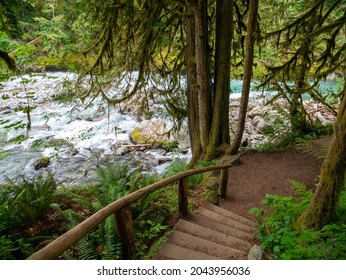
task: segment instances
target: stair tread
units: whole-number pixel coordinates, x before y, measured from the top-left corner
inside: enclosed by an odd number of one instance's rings
[[[254,238],[253,234],[234,228],[229,225],[220,222],[206,217],[196,213],[191,215],[186,219],[191,222],[192,222],[204,227],[212,229],[225,234],[228,235],[239,238],[245,241],[252,242]]]
[[[245,252],[240,250],[225,246],[214,242],[209,240],[207,240],[194,236],[176,230],[169,236],[168,241],[173,244],[180,247],[184,247],[194,251],[196,251],[222,259],[244,259],[246,254]]]
[[[187,233],[197,237],[212,241],[219,244],[227,246],[246,252],[248,252],[252,245],[251,243],[238,237],[235,237],[229,234],[223,233],[211,228],[208,228],[197,224],[187,220],[179,220],[175,227],[175,229],[185,233]]]
[[[228,225],[235,228],[236,229],[249,233],[253,233],[254,232],[254,228],[224,216],[211,210],[202,207],[198,209],[197,213],[200,215],[223,224]]]
[[[155,259],[166,259],[187,260],[211,260],[216,259],[214,260],[221,259],[214,256],[209,255],[201,252],[196,251],[183,247],[178,246],[169,242],[166,242],[155,257]]]
[[[225,209],[221,207],[217,206],[213,204],[208,204],[203,207],[206,208],[212,211],[221,215],[229,218],[233,220],[244,224],[254,229],[255,229],[255,223],[252,221],[233,212]]]
[[[171,235],[167,239],[167,240],[155,256],[155,259],[200,260],[225,259],[232,260],[241,260],[245,259],[254,242],[254,234],[256,231],[255,223],[249,219],[234,213],[221,207],[212,204],[208,204],[198,209],[195,213],[190,214],[184,219],[180,219],[176,224]]]

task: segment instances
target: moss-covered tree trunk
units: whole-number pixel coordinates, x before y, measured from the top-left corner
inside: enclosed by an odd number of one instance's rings
[[[233,0],[218,0],[216,8],[216,42],[214,76],[214,90],[213,117],[206,158],[212,158],[217,156],[228,148],[230,142],[229,129],[229,109],[230,79],[230,66],[233,23],[232,21],[233,15]]]
[[[335,122],[333,139],[325,160],[321,169],[320,180],[316,191],[307,209],[296,222],[297,227],[305,227],[315,229],[320,229],[330,221],[335,212],[337,203],[345,180],[346,166],[346,95],[344,91],[343,95],[343,99],[339,108],[337,118]]]
[[[192,161],[193,162],[200,158],[202,152],[200,134],[199,125],[198,96],[198,92],[196,87],[197,83],[196,68],[196,55],[195,50],[196,46],[195,41],[195,29],[194,6],[191,0],[187,5],[187,10],[188,14],[185,20],[186,43],[187,79],[187,104],[188,124],[190,143],[193,156]]]
[[[210,75],[210,67],[208,47],[208,35],[207,14],[208,0],[198,0],[195,6],[195,28],[196,72],[197,81],[196,88],[198,95],[198,109],[199,127],[200,139],[203,153],[206,152],[209,139],[209,135],[211,127],[212,113],[212,99],[210,83],[211,82]]]
[[[302,60],[299,66],[295,82],[296,84],[296,89],[290,92],[291,97],[289,109],[290,115],[290,119],[291,127],[293,132],[297,132],[300,134],[304,134],[309,132],[308,116],[303,103],[302,98],[302,94],[306,85],[305,81],[308,68],[307,66],[308,62],[306,60],[306,56],[303,56]]]
[[[248,105],[249,95],[253,69],[254,49],[255,40],[256,34],[256,29],[258,9],[258,4],[259,0],[250,0],[250,2],[248,14],[247,31],[245,51],[244,70],[244,74],[242,92],[240,103],[238,123],[236,134],[231,146],[229,153],[231,154],[235,154],[238,152],[245,127],[245,123]]]

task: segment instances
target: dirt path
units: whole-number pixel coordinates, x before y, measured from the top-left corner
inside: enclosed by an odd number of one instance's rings
[[[248,214],[249,208],[261,206],[260,202],[266,194],[293,195],[293,190],[288,181],[289,179],[301,182],[305,184],[309,187],[314,187],[323,161],[322,155],[326,153],[328,145],[332,138],[328,136],[307,144],[300,148],[276,152],[254,153],[250,153],[244,154],[241,158],[241,164],[230,168],[228,191],[227,189],[227,199],[221,203],[222,207],[249,218],[253,218]]]

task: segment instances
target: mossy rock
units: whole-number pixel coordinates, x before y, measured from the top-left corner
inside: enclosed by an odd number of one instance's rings
[[[137,144],[148,144],[152,146],[159,146],[161,147],[165,145],[165,143],[169,142],[170,140],[167,134],[168,129],[167,129],[166,125],[163,121],[155,120],[146,120],[142,122],[135,128],[130,132],[129,137],[132,143]]]
[[[39,169],[43,168],[47,167],[50,163],[50,159],[49,157],[45,157],[43,156],[34,161],[33,166],[35,170],[41,170]]]

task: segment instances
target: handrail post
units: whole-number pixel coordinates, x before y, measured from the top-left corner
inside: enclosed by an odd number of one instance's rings
[[[184,178],[183,178],[178,181],[178,199],[179,213],[184,217],[188,215],[188,178],[186,177]]]
[[[130,205],[127,205],[120,209],[114,214],[115,218],[115,223],[116,229],[118,236],[122,242],[124,258],[129,260],[134,253],[135,251],[135,236],[134,232],[132,214]]]
[[[228,168],[225,168],[220,170],[220,178],[219,185],[220,197],[223,199],[225,199],[227,195],[227,191],[228,181],[229,172]]]

